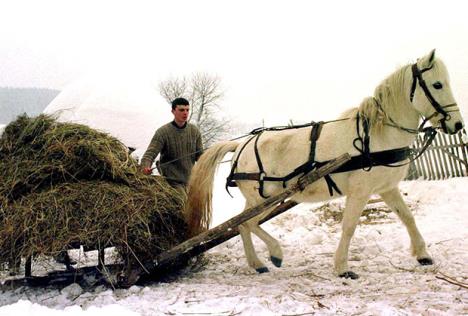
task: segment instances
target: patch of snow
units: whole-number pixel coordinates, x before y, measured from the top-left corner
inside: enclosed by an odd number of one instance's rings
[[[270,273],[258,274],[247,266],[240,237],[236,237],[210,250],[206,255],[207,265],[200,271],[188,273],[169,283],[156,283],[145,286],[133,286],[129,289],[112,291],[101,286],[89,292],[82,292],[79,286],[71,285],[63,289],[22,287],[14,290],[5,290],[0,297],[0,315],[15,315],[29,313],[37,315],[83,315],[111,314],[116,315],[235,315],[289,315],[300,314],[335,315],[465,315],[468,304],[468,292],[464,289],[439,278],[446,276],[466,284],[468,267],[468,210],[466,206],[466,190],[468,178],[455,178],[442,181],[422,181],[402,182],[401,188],[415,215],[416,222],[427,244],[428,251],[436,263],[431,266],[420,266],[410,252],[408,235],[404,226],[391,214],[387,221],[371,225],[360,224],[351,243],[349,255],[351,269],[361,276],[358,280],[339,279],[333,272],[333,256],[340,237],[340,224],[333,221],[324,225],[320,220],[316,208],[322,204],[301,204],[264,224],[263,228],[280,241],[284,254],[283,266],[277,269],[269,261],[267,249],[258,239],[253,239],[260,259],[267,263]],[[216,214],[218,220],[232,217],[244,203],[236,194],[234,199],[223,198],[218,191],[215,212],[231,214]],[[343,200],[338,200],[329,205],[336,211],[342,208]]]

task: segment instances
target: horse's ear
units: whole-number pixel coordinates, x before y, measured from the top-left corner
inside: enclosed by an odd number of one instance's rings
[[[429,54],[423,57],[420,61],[421,68],[431,68],[435,60],[435,49],[433,49]]]

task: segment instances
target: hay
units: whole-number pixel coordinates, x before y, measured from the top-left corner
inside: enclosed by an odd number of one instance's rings
[[[136,160],[131,158],[126,147],[119,141],[105,133],[99,132],[83,125],[68,123],[60,123],[50,116],[41,115],[33,119],[23,115],[7,126],[0,140],[0,178],[2,182],[0,186],[0,195],[12,200],[16,199],[30,192],[35,192],[45,187],[50,187],[58,183],[86,180],[107,180],[118,183],[124,183],[128,184],[133,180],[141,178]]]
[[[138,171],[137,161],[129,155],[128,149],[117,139],[83,125],[57,122],[53,117],[41,115],[33,119],[23,115],[7,126],[0,140],[0,262],[7,262],[17,258],[41,255],[55,255],[72,244],[80,244],[92,249],[114,246],[124,261],[143,262],[185,240],[187,231],[182,212],[184,200],[162,177],[147,176]]]
[[[182,205],[173,191],[165,186],[161,180],[155,179],[149,183],[136,188],[102,181],[91,181],[58,185],[51,189],[37,193],[32,193],[8,205],[3,214],[3,225],[0,234],[0,258],[7,259],[12,255],[11,250],[23,257],[40,254],[56,255],[70,244],[80,244],[89,249],[99,249],[115,246],[122,259],[132,258],[134,252],[140,261],[144,262],[153,258],[161,252],[174,246],[184,240],[186,228],[181,212],[167,206]]]

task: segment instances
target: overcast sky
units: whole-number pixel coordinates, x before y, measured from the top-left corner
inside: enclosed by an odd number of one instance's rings
[[[176,1],[22,1],[0,1],[0,86],[65,88],[80,77],[98,74],[107,74],[107,80],[152,81],[156,87],[158,81],[173,76],[181,76],[200,71],[219,76],[222,80],[226,93],[222,103],[228,115],[245,122],[260,122],[263,118],[267,125],[283,124],[289,120],[306,121],[332,118],[346,108],[357,105],[364,97],[371,95],[376,85],[398,67],[414,61],[434,48],[448,67],[455,95],[466,116],[468,112],[468,25],[464,1],[440,0],[409,1],[405,0],[379,1],[293,1],[226,1],[220,0]]]

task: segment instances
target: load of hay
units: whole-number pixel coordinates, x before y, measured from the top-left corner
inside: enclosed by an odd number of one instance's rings
[[[161,177],[143,175],[138,169],[137,161],[131,157],[127,147],[113,137],[80,124],[61,123],[46,114],[31,118],[23,115],[6,127],[0,139],[0,263],[13,262],[19,258],[42,255],[54,256],[72,245],[81,245],[89,249],[100,249],[113,246],[124,261],[133,263],[144,262],[153,258],[186,239],[187,231],[183,216],[183,198]]]

